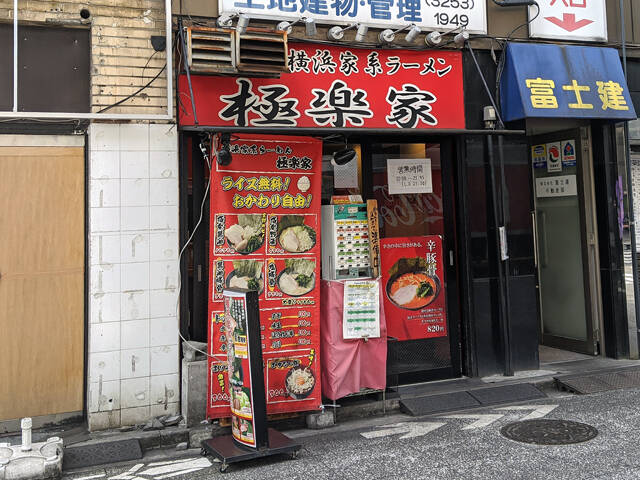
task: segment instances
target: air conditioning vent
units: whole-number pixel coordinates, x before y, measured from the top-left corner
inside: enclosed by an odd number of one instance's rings
[[[234,37],[234,32],[230,30],[216,28],[198,27],[187,27],[187,59],[190,70],[194,73],[207,73],[211,74],[232,73],[236,72],[236,57]]]
[[[249,28],[245,33],[240,35],[236,34],[237,68],[239,72],[245,72],[269,74],[289,73],[287,62],[288,51],[287,44],[287,36],[286,32],[276,32],[268,30],[254,29]]]

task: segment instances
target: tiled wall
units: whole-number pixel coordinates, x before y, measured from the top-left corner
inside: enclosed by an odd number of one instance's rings
[[[89,160],[90,256],[89,327],[89,373],[88,412],[90,429],[95,430],[142,423],[152,417],[179,411],[179,364],[177,304],[178,231],[178,162],[176,125],[162,124],[96,124],[90,126]]]

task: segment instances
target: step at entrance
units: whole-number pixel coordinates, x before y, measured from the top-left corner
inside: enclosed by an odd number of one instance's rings
[[[427,395],[411,398],[401,398],[400,402],[401,410],[409,415],[418,416],[475,408],[482,406],[511,403],[537,399],[546,398],[545,394],[532,384],[524,383],[519,384],[491,387],[433,395]]]
[[[640,387],[640,367],[620,369],[594,374],[581,374],[558,376],[554,378],[559,388],[565,390],[579,394],[589,394],[626,388]]]

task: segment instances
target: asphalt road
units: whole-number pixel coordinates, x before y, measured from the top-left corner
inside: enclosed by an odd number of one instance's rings
[[[302,442],[303,447],[297,459],[278,457],[229,466],[227,473],[219,473],[219,464],[198,455],[177,459],[167,458],[99,468],[67,474],[62,478],[69,480],[123,480],[206,479],[221,478],[226,480],[247,479],[275,480],[312,479],[458,479],[640,479],[640,389],[614,391],[584,396],[557,393],[544,400],[515,404],[519,409],[485,408],[457,413],[466,417],[446,418],[435,416],[416,418],[398,414],[339,424],[331,429],[322,431],[300,430],[286,433]],[[545,446],[515,442],[502,436],[499,429],[509,423],[531,416],[578,421],[594,426],[599,430],[598,436],[589,442],[560,446]]]

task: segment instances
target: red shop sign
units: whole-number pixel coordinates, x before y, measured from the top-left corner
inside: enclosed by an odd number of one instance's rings
[[[208,419],[229,416],[230,382],[227,358],[231,333],[225,324],[225,289],[231,287],[247,288],[258,292],[267,414],[313,410],[321,407],[320,336],[320,315],[319,296],[320,263],[321,141],[308,137],[279,137],[260,135],[239,134],[233,136],[230,147],[233,157],[230,165],[224,166],[214,163],[211,174],[210,245],[209,338]]]
[[[289,45],[289,58],[290,74],[282,74],[280,78],[259,78],[191,75],[191,79],[199,124],[207,126],[333,128],[410,128],[465,129],[463,90],[462,59],[459,51],[442,51],[376,50],[293,43]],[[179,77],[179,120],[181,125],[195,125],[186,75]]]
[[[438,234],[430,236],[402,237],[381,239],[381,257],[382,277],[384,292],[384,304],[387,326],[387,336],[401,340],[411,340],[447,336],[444,268],[442,254],[442,239]]]

